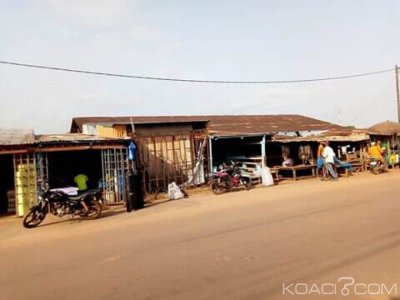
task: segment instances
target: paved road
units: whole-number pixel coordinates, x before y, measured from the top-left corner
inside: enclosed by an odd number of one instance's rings
[[[387,291],[400,292],[400,201],[399,197],[400,171],[396,169],[387,174],[375,176],[367,173],[333,182],[308,180],[266,188],[260,188],[217,196],[203,195],[165,203],[130,214],[124,212],[93,221],[75,222],[53,218],[34,230],[22,229],[19,220],[0,220],[0,299],[325,299],[320,293],[335,293],[326,299],[340,299],[344,285],[350,289],[350,299],[354,299],[356,293],[367,292],[384,294],[371,296],[365,295],[355,299],[389,299]],[[351,277],[358,283],[364,284],[355,291],[350,279],[340,277]],[[290,295],[293,293],[308,293],[304,296]]]

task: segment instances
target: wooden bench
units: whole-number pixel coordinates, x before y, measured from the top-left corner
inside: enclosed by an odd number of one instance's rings
[[[353,171],[362,171],[366,169],[367,167],[367,165],[364,160],[364,162],[362,162],[362,158],[356,153],[348,153],[344,156],[347,158],[343,161],[349,163],[353,166],[352,167]]]
[[[306,178],[316,177],[316,165],[314,164],[312,165],[305,165],[285,166],[278,166],[271,168],[277,170],[279,171],[277,172],[284,171],[291,171],[292,173],[292,178],[284,177],[281,178],[286,178],[296,180]],[[297,171],[301,171],[304,170],[311,170],[311,175],[306,175],[298,176]]]
[[[356,172],[365,170],[367,168],[365,164],[359,161],[343,161],[343,163],[347,163],[351,165],[351,168],[353,172]],[[349,170],[345,167],[340,167],[343,168],[346,170],[346,174],[347,174]]]
[[[343,175],[343,172],[346,177],[350,176],[353,172],[355,172],[362,171],[366,169],[365,164],[364,164],[360,162],[352,161],[354,162],[342,161],[341,160],[342,165],[334,164],[333,167],[335,171],[338,175]],[[345,164],[349,164],[351,166],[349,166]],[[320,174],[317,174],[317,178],[319,175]],[[327,170],[324,171],[327,172]]]
[[[350,163],[352,167],[353,171],[361,171],[365,170],[366,167],[364,163],[358,162],[350,162]]]
[[[345,176],[348,177],[349,177],[352,172],[356,170],[356,167],[352,164],[347,162],[343,162],[351,165],[349,166],[343,165],[343,166],[335,164],[334,167],[334,169],[339,176],[344,173]],[[340,172],[341,170],[342,172],[342,173]]]

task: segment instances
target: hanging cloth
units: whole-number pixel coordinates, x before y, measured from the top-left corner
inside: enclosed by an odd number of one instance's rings
[[[137,148],[134,142],[132,141],[131,141],[128,147],[128,158],[129,160],[134,161],[135,159],[136,152],[136,148]]]

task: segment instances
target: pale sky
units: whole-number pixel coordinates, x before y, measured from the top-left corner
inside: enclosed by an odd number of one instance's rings
[[[400,0],[360,1],[248,0],[157,1],[55,0],[0,0],[0,60],[121,74],[211,80],[287,80],[326,77],[367,72],[391,68],[400,63]],[[346,125],[365,127],[381,121],[397,119],[395,80],[394,72],[367,77],[316,83],[260,85],[221,85],[161,82],[96,76],[0,65],[0,128],[33,128],[36,133],[63,133],[68,131],[73,117],[85,116],[157,115],[230,114],[300,114]]]

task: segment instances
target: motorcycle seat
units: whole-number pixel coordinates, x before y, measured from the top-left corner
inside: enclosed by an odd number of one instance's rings
[[[78,193],[78,195],[70,196],[69,197],[70,200],[75,201],[79,201],[83,200],[86,196],[91,195],[93,195],[99,192],[99,191],[95,189],[90,189],[92,190],[88,190]]]

